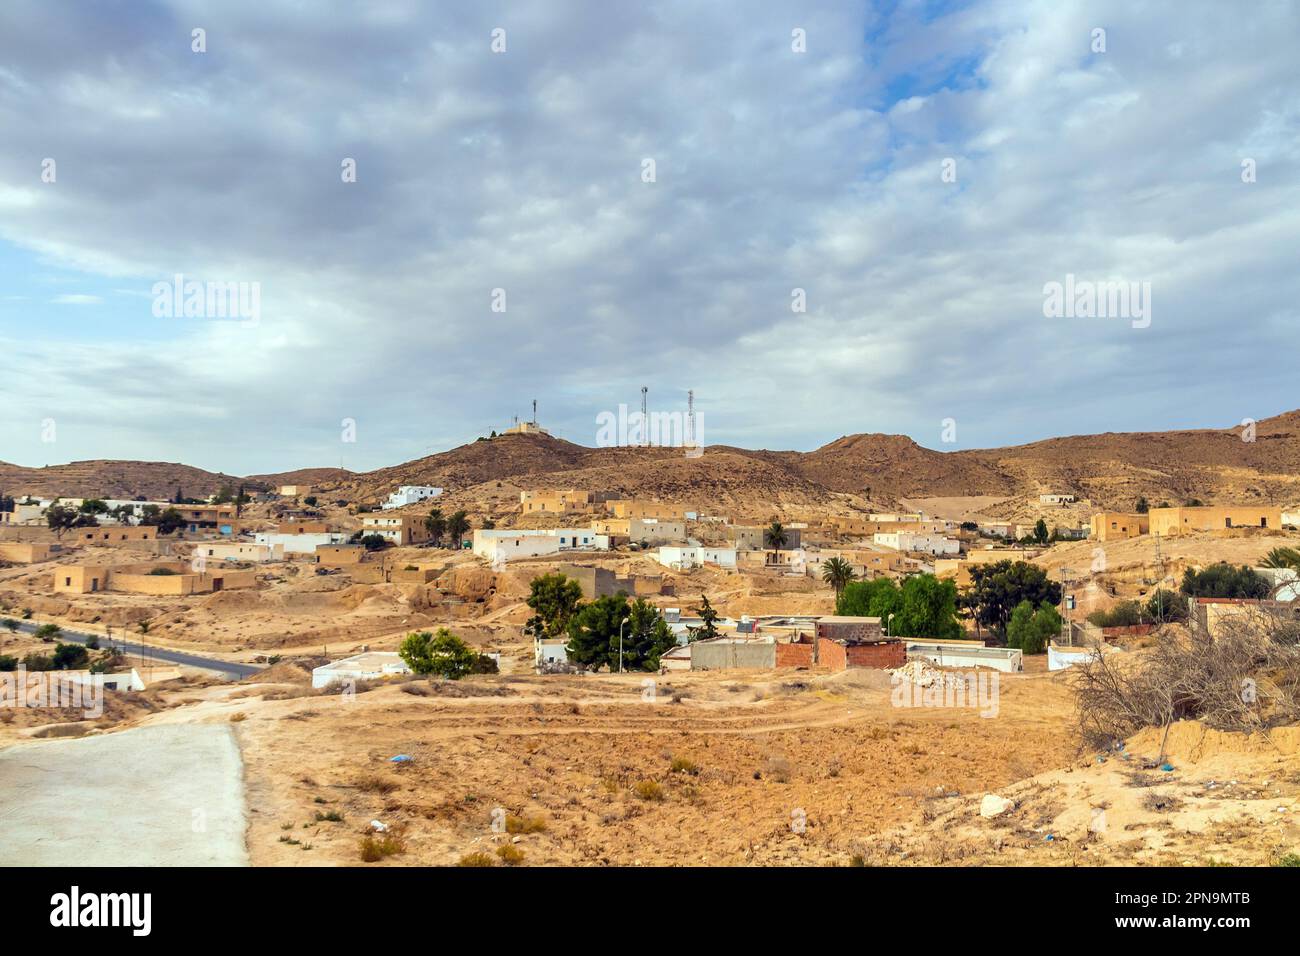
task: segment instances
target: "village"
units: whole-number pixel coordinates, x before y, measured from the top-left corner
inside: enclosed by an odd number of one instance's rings
[[[364,702],[350,712],[378,735],[412,705],[426,708],[431,732],[448,720],[488,732],[502,720],[531,722],[559,707],[572,735],[623,733],[627,709],[668,707],[656,720],[693,738],[721,720],[753,742],[828,723],[840,734],[864,733],[853,713],[881,721],[919,785],[936,767],[905,757],[918,743],[898,725],[956,716],[940,731],[993,745],[1010,732],[1008,713],[1052,728],[938,788],[947,801],[985,797],[972,811],[991,824],[1015,801],[996,792],[1025,777],[1051,772],[1089,746],[1070,711],[1072,671],[1142,661],[1164,634],[1222,635],[1261,614],[1288,627],[1300,620],[1295,552],[1300,509],[1192,502],[1119,511],[1095,508],[1086,497],[1061,487],[1016,499],[893,500],[889,511],[855,497],[850,506],[744,509],[512,478],[474,499],[444,484],[403,484],[348,498],[337,485],[228,486],[197,500],[178,488],[171,501],[40,495],[16,487],[0,495],[0,670],[40,706],[0,709],[0,740],[85,739],[178,721],[235,721],[249,764],[276,779],[301,725],[286,708],[327,717],[312,701]],[[791,848],[778,831],[721,855],[732,862],[877,859],[880,838],[857,834]],[[472,848],[505,846],[496,831],[416,849],[415,825],[375,808],[374,823],[403,831],[408,861],[509,863]],[[927,802],[905,797],[871,827],[897,843]],[[628,859],[588,836],[565,848],[550,846],[545,860]],[[653,776],[610,785],[634,804],[654,805],[672,790]],[[259,837],[254,817],[248,848],[254,862],[299,862],[279,839]],[[301,743],[337,760],[353,731],[320,727]],[[524,422],[488,443],[552,441],[534,422]],[[304,799],[280,783],[262,812],[274,814]],[[1160,860],[1174,850],[1163,838],[1138,851]],[[788,778],[791,747],[765,760]],[[356,853],[343,838],[329,849],[343,863]],[[423,746],[413,739],[392,745],[406,759]],[[336,827],[313,827],[319,851]],[[696,767],[698,756],[670,756],[670,763]],[[675,770],[669,783],[708,779]],[[592,728],[576,714],[606,713]]]

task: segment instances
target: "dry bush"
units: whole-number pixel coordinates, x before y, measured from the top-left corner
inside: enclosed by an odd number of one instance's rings
[[[633,791],[639,799],[647,801],[658,802],[664,800],[664,791],[661,785],[655,781],[647,779],[638,782],[633,788]]]
[[[523,861],[525,853],[517,847],[511,844],[504,844],[498,848],[496,852],[498,857],[502,860],[505,865],[517,865]]]
[[[547,821],[541,817],[524,817],[513,815],[507,815],[505,821],[505,831],[510,834],[523,834],[545,832],[547,828]]]
[[[399,854],[404,852],[406,848],[404,839],[398,834],[390,832],[378,835],[367,835],[360,841],[360,857],[365,862],[376,862],[390,856]]]
[[[676,756],[672,760],[670,766],[670,772],[689,774],[693,776],[700,774],[700,767],[692,760],[686,757]]]
[[[1120,654],[1101,654],[1077,666],[1073,687],[1083,741],[1089,746],[1108,747],[1145,727],[1166,727],[1178,720],[1198,720],[1212,729],[1249,733],[1300,720],[1300,648],[1296,643],[1295,621],[1286,615],[1258,609],[1222,620],[1213,639],[1202,631],[1165,630],[1145,655],[1125,665]]]
[[[456,865],[459,867],[489,867],[494,866],[496,862],[491,854],[479,851],[461,857]]]
[[[357,789],[368,793],[389,794],[398,788],[398,784],[394,781],[377,774],[364,774],[354,779],[353,786]]]

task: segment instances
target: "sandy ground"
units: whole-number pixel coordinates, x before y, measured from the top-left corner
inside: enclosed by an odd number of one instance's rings
[[[0,865],[81,866],[233,866],[246,864],[244,796],[240,753],[228,726],[192,724],[138,729],[87,738],[22,744],[0,752]]]

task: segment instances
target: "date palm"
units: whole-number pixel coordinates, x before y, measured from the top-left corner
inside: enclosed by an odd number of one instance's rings
[[[764,532],[765,543],[775,551],[774,563],[779,564],[779,551],[786,545],[788,538],[787,534],[780,521],[773,521]]]
[[[848,561],[839,557],[832,557],[823,564],[822,575],[823,581],[829,585],[835,590],[837,601],[841,595],[845,586],[850,582],[856,579],[857,575]]]

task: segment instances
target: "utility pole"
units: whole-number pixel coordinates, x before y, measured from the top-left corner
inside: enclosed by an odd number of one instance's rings
[[[1069,596],[1067,595],[1069,580],[1068,575],[1074,570],[1066,567],[1061,567],[1062,583],[1062,610],[1065,612],[1063,621],[1066,632],[1069,636],[1069,646],[1073,646],[1073,632],[1070,617],[1070,605]]]
[[[650,445],[649,430],[648,405],[647,399],[648,386],[641,386],[641,410],[642,440],[641,444],[646,446]]]

